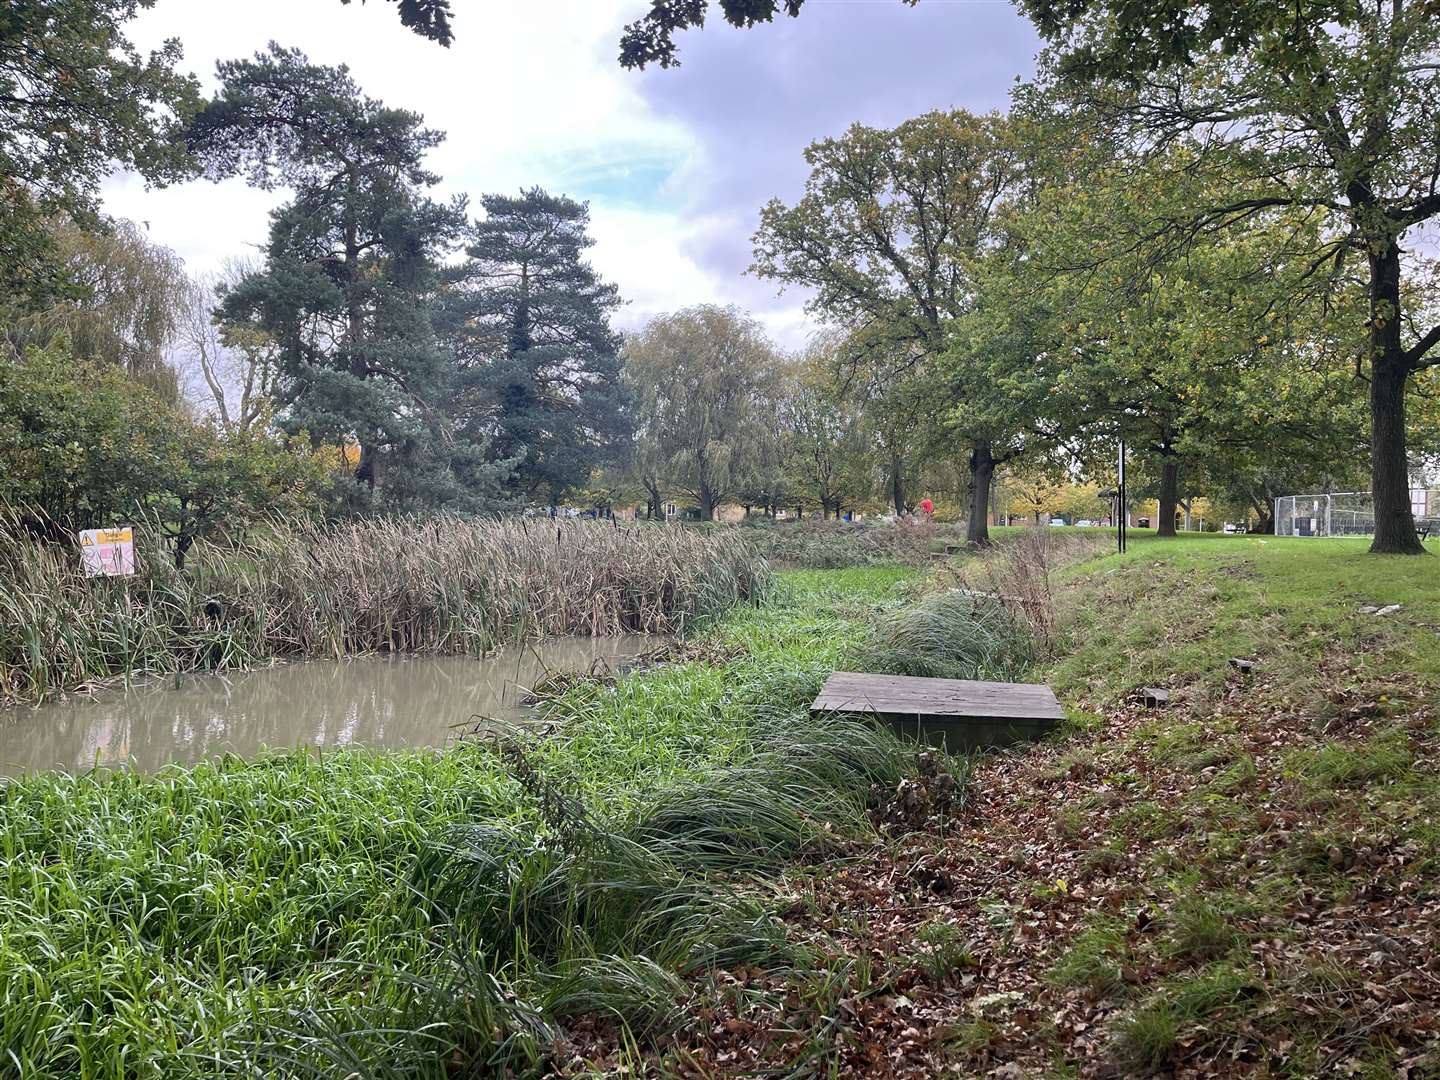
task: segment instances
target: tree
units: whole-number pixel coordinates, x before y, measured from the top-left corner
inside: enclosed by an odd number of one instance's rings
[[[1351,443],[1346,438],[1354,397],[1344,362],[1354,342],[1344,317],[1354,297],[1312,273],[1316,223],[1304,214],[1288,213],[1244,233],[1207,235],[1161,259],[1129,241],[1162,203],[1195,198],[1194,188],[1217,183],[1211,176],[1185,177],[1175,161],[1146,168],[1080,133],[1067,141],[1069,162],[1009,220],[1014,258],[991,259],[979,293],[980,326],[974,332],[1000,344],[992,381],[1051,443],[1075,449],[1108,472],[1121,440],[1155,479],[1161,535],[1171,535],[1186,471],[1212,478],[1230,462],[1252,464],[1283,452],[1307,461],[1329,461],[1336,471]],[[1010,353],[1033,356],[1031,364],[1016,363]],[[1174,156],[1188,160],[1188,149],[1176,148]]]
[[[48,222],[52,256],[61,274],[76,287],[74,291],[16,317],[6,330],[13,346],[43,343],[63,333],[70,351],[79,359],[119,368],[172,398],[176,396],[176,376],[165,355],[176,329],[177,313],[185,301],[186,282],[181,261],[172,251],[151,243],[134,223],[122,220],[107,222],[104,230],[85,230],[66,218]]]
[[[171,542],[175,569],[182,570],[196,540],[221,533],[239,534],[255,521],[270,516],[293,519],[316,509],[329,472],[298,438],[284,439],[258,427],[245,431],[228,431],[210,420],[171,423],[168,436],[156,445],[161,459],[154,486],[145,500]]]
[[[629,380],[639,389],[642,440],[653,440],[654,458],[662,471],[657,484],[694,499],[704,520],[713,520],[715,508],[740,487],[753,463],[760,412],[757,403],[775,395],[780,360],[756,322],[735,309],[703,305],[653,319],[626,343],[625,360]]]
[[[1061,513],[1066,489],[1065,482],[1059,470],[1042,462],[1029,462],[1026,467],[1009,470],[1000,485],[1003,496],[1002,504],[1007,514],[1031,516],[1035,524],[1040,524],[1042,515]]]
[[[31,0],[6,4],[0,15],[0,296],[20,311],[51,304],[57,296],[74,295],[75,287],[54,257],[53,218],[64,217],[94,227],[99,184],[117,165],[133,169],[152,182],[162,184],[189,175],[192,167],[173,135],[199,99],[194,78],[172,71],[181,56],[180,43],[172,39],[146,57],[123,34],[123,24],[154,0]]]
[[[864,333],[872,347],[881,347],[904,366],[932,363],[948,350],[947,326],[969,309],[973,288],[969,265],[993,240],[998,209],[1018,179],[1018,157],[1008,143],[1003,119],[956,112],[931,112],[886,131],[855,124],[843,137],[813,142],[804,154],[812,169],[803,198],[791,208],[774,199],[762,210],[752,270],[760,276],[815,289],[811,309]],[[995,467],[1009,456],[1001,446],[1008,436],[1008,421],[972,405],[965,410],[962,432],[969,446],[972,478],[968,538],[986,544],[989,488]],[[954,351],[948,377],[957,400],[967,399],[980,367]]]
[[[355,441],[360,452],[354,475],[367,498],[395,496],[401,505],[452,502],[466,491],[459,474],[480,485],[472,494],[483,504],[491,497],[495,477],[484,472],[475,447],[457,445],[444,405],[452,390],[453,361],[437,342],[433,324],[442,284],[439,260],[457,239],[464,220],[462,199],[443,206],[423,194],[438,178],[423,167],[424,155],[443,138],[414,115],[363,96],[346,69],[311,65],[302,53],[272,45],[267,53],[219,65],[221,90],[195,118],[188,142],[213,178],[243,172],[260,188],[289,187],[295,196],[274,213],[264,266],[225,294],[221,310],[226,322],[254,328],[280,343],[278,398],[287,427],[336,446]],[[381,482],[381,460],[388,460],[399,473],[388,491]]]
[[[648,63],[656,62],[665,68],[679,66],[673,39],[676,32],[687,28],[703,26],[710,5],[709,0],[652,0],[650,13],[626,27],[621,43],[621,64],[628,68],[644,68]],[[791,17],[797,16],[806,0],[718,0],[718,5],[725,20],[735,27],[749,27],[758,23],[771,21],[782,8]],[[901,0],[912,7],[918,0]]]
[[[515,196],[487,195],[482,201],[486,216],[470,228],[467,260],[456,274],[460,289],[454,299],[452,315],[468,386],[465,407],[467,428],[490,442],[495,456],[519,460],[510,484],[511,491],[531,497],[543,492],[552,504],[588,482],[593,469],[616,463],[631,435],[627,397],[620,378],[619,339],[608,321],[621,302],[615,286],[602,280],[583,257],[594,241],[588,234],[588,207],[565,197],[550,195],[537,187]]]
[[[418,35],[434,41],[445,47],[450,45],[454,37],[450,24],[451,13],[450,0],[391,0],[398,3],[401,24]],[[341,4],[350,4],[353,0],[341,0]]]
[[[1440,211],[1440,25],[1433,4],[1400,0],[1387,4],[1315,3],[1289,7],[1258,0],[1203,2],[1183,6],[1076,0],[1024,0],[1022,6],[1054,45],[1053,77],[1105,126],[1123,126],[1149,158],[1182,143],[1192,151],[1183,164],[1188,172],[1224,176],[1203,197],[1155,216],[1146,231],[1162,254],[1208,233],[1253,227],[1282,213],[1311,215],[1322,226],[1310,257],[1314,267],[1336,274],[1353,261],[1362,264],[1367,303],[1356,321],[1366,338],[1359,365],[1369,389],[1371,479],[1376,515],[1375,552],[1421,553],[1410,506],[1406,444],[1406,391],[1413,375],[1440,363],[1440,324],[1417,325],[1407,301],[1405,236]]]
[[[838,519],[844,506],[868,495],[872,485],[871,439],[865,423],[865,400],[849,392],[835,378],[833,352],[840,342],[823,338],[814,343],[793,369],[783,408],[787,454],[794,488],[812,493],[825,517],[832,511]]]
[[[108,526],[142,515],[152,515],[172,541],[175,566],[182,569],[195,539],[220,529],[237,530],[265,514],[304,514],[314,508],[330,471],[304,447],[260,429],[238,434],[192,420],[172,401],[117,368],[74,357],[61,338],[45,347],[31,347],[21,360],[0,365],[0,501],[17,509],[28,529],[55,540],[69,539],[79,529]]]
[[[274,381],[279,367],[280,348],[275,339],[253,323],[221,324],[215,319],[220,300],[248,277],[262,273],[261,265],[233,260],[223,273],[189,279],[178,317],[176,357],[189,399],[203,411],[212,414],[226,431],[242,433],[267,420],[273,410]]]

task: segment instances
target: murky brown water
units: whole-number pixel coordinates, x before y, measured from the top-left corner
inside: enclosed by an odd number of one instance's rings
[[[227,751],[249,756],[265,748],[359,744],[376,747],[440,746],[473,715],[515,722],[526,718],[525,691],[547,671],[589,671],[598,658],[613,668],[662,644],[665,639],[634,635],[615,638],[557,638],[522,648],[507,648],[484,660],[460,657],[363,657],[339,662],[309,661],[232,674],[185,676],[176,690],[172,681],[152,680],[140,687],[28,708],[0,710],[0,777],[47,769],[81,770],[97,765],[127,764],[147,772],[172,762],[190,763]]]

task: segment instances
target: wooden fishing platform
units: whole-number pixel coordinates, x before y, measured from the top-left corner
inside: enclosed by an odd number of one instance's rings
[[[980,748],[1040,737],[1064,719],[1064,714],[1052,690],[1044,684],[1024,684],[882,675],[834,671],[811,706],[811,714],[838,713],[866,715],[887,722],[901,732],[933,745],[943,745],[952,751]]]

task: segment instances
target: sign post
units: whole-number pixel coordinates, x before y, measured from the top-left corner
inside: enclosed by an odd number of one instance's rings
[[[116,528],[83,530],[79,535],[83,570],[87,577],[108,576],[130,576],[134,574],[133,530],[129,525]]]

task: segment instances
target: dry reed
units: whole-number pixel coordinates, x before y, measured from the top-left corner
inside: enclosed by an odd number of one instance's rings
[[[500,644],[558,634],[680,633],[693,622],[763,593],[769,581],[768,566],[739,530],[696,531],[681,527],[511,520],[482,524],[444,516],[424,521],[367,520],[330,526],[279,523],[233,543],[198,542],[184,574],[171,569],[162,550],[139,545],[135,578],[85,579],[74,550],[34,540],[0,517],[0,700],[25,701],[131,674],[234,667],[276,658],[338,657],[371,652],[480,654]]]

